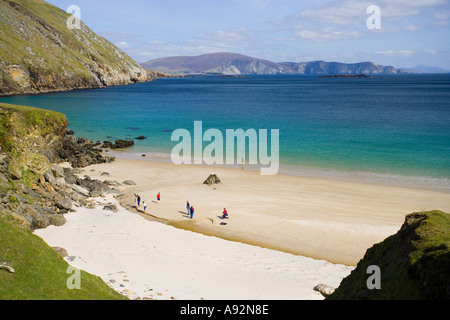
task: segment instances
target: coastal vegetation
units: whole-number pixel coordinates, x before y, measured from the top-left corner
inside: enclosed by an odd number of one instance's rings
[[[0,95],[29,94],[90,88],[96,88],[140,82],[151,81],[168,75],[145,69],[114,45],[102,37],[96,34],[81,21],[81,29],[68,29],[67,24],[70,14],[42,0],[8,0],[0,2]]]
[[[434,211],[413,213],[407,216],[403,225],[399,232],[367,250],[366,254],[349,276],[343,280],[339,288],[327,299],[332,300],[357,300],[361,299],[382,300],[450,300],[450,215],[441,211]],[[367,283],[369,276],[367,272],[370,266],[376,266],[381,270],[380,289],[368,289]]]
[[[59,226],[66,223],[64,214],[72,210],[73,205],[89,207],[89,198],[116,192],[107,182],[77,177],[76,167],[83,167],[95,163],[103,163],[114,160],[101,155],[101,143],[95,144],[84,138],[75,138],[67,128],[67,118],[60,113],[30,107],[0,104],[0,186],[0,252],[1,262],[0,279],[2,284],[0,299],[109,299],[122,298],[113,292],[98,278],[82,273],[82,290],[67,290],[67,263],[51,248],[31,233],[35,229],[45,228],[51,225]],[[369,249],[354,271],[328,299],[448,299],[450,279],[450,218],[449,214],[439,211],[413,213],[407,216],[405,223],[399,232]],[[381,269],[381,290],[367,290],[367,269],[373,264]],[[61,168],[58,163],[64,161],[70,162],[74,168]],[[80,162],[79,155],[87,162]]]
[[[102,279],[86,272],[80,270],[80,289],[70,289],[70,274],[68,270],[69,266],[63,257],[41,239],[22,226],[13,218],[0,212],[0,299],[5,300],[126,300],[127,298],[121,295],[106,285]]]

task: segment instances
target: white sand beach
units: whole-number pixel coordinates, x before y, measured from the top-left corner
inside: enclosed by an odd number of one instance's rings
[[[61,227],[52,227],[34,232],[51,245],[66,248],[73,265],[101,277],[114,288],[132,298],[176,299],[243,299],[247,300],[270,299],[323,299],[321,295],[312,288],[319,283],[335,287],[349,274],[368,248],[398,231],[406,215],[413,212],[436,209],[450,212],[450,194],[432,191],[289,176],[261,176],[258,172],[203,166],[178,166],[163,162],[117,159],[114,163],[87,167],[83,173],[94,179],[119,181],[132,180],[138,185],[120,187],[126,196],[116,199],[111,196],[95,200],[105,203],[120,203],[125,206],[116,213],[102,210],[103,204],[94,209],[76,208],[77,212],[66,214],[67,224]],[[146,214],[136,210],[134,194],[139,194],[148,205]],[[210,187],[202,183],[212,173],[217,174],[223,183]],[[195,207],[194,219],[190,220],[186,212],[187,199]],[[151,221],[151,216],[162,218],[178,228]],[[224,221],[219,218],[225,207],[231,218]],[[156,194],[161,192],[161,202],[156,201]],[[186,231],[179,228],[197,231],[204,234]],[[109,177],[102,176],[102,172],[109,172]]]

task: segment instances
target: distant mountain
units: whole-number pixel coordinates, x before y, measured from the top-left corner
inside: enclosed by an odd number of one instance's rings
[[[68,29],[67,24],[70,14],[42,0],[1,0],[0,5],[0,95],[25,94],[88,88],[94,88],[138,82],[149,81],[164,75],[144,68],[107,40],[97,35],[82,22],[80,29]]]
[[[344,74],[348,75],[361,74],[398,74],[403,72],[399,69],[389,66],[382,66],[372,62],[364,62],[352,64],[334,62],[316,61],[295,63],[297,62],[286,62],[278,63],[234,53],[214,53],[197,56],[182,56],[162,58],[148,61],[141,64],[145,68],[173,74],[178,74],[217,73],[227,75],[296,74],[312,74],[325,75]]]
[[[450,73],[450,70],[447,70],[439,67],[433,66],[417,65],[413,67],[410,69],[423,73]]]
[[[270,61],[255,58],[235,53],[215,53],[196,56],[179,56],[163,58],[150,61],[140,64],[146,68],[174,74],[210,73],[217,73],[233,75],[244,74],[276,74],[282,72],[282,67],[279,65]]]

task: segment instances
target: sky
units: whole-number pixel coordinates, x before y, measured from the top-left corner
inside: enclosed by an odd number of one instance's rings
[[[140,63],[153,59],[171,56],[190,56],[218,52],[234,52],[276,62],[302,62],[319,60],[349,63],[372,61],[382,65],[410,68],[417,65],[436,66],[450,70],[450,0],[320,0],[312,1],[290,0],[129,0],[46,0],[66,11],[71,4],[79,7],[82,21],[95,32],[106,38]]]

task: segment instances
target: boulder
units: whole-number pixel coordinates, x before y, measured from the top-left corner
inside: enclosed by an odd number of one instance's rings
[[[107,205],[103,207],[103,210],[107,210],[111,211],[115,213],[118,212],[118,207],[115,205]]]
[[[89,190],[90,196],[94,198],[97,197],[101,196],[103,192],[103,183],[99,180],[92,180],[87,184],[86,189]]]
[[[61,166],[54,164],[53,164],[51,169],[54,176],[54,177],[58,178],[59,177],[64,177],[64,170]]]
[[[64,177],[66,181],[67,184],[75,184],[77,181],[77,179],[69,168],[64,168],[63,173],[64,171]]]
[[[122,184],[127,185],[131,185],[129,186],[133,185],[137,185],[136,182],[135,182],[131,180],[125,180],[127,181],[123,181]]]
[[[60,256],[64,258],[64,257],[68,257],[68,253],[66,249],[59,247],[52,247],[52,249],[56,251]]]
[[[81,186],[77,185],[73,184],[75,185],[72,185],[72,189],[76,192],[84,196],[89,197],[90,195],[89,190],[86,189]]]
[[[212,185],[221,183],[221,181],[216,174],[211,174],[204,182],[203,184],[205,184],[209,186]]]
[[[63,216],[65,215],[57,214],[51,214],[53,215],[49,215],[48,220],[49,224],[55,226],[61,226],[65,224],[67,222],[65,217]]]
[[[113,145],[112,149],[123,148],[125,148],[130,147],[134,145],[134,141],[130,140],[124,140],[120,139],[115,141],[115,145]]]
[[[68,211],[72,208],[73,205],[71,200],[70,199],[65,197],[66,198],[62,198],[56,201],[55,205],[60,209]]]
[[[318,291],[322,296],[326,298],[332,294],[335,290],[335,288],[322,284],[320,284],[314,287],[314,291]]]
[[[44,173],[44,178],[52,185],[56,185],[57,183],[57,181],[52,171],[50,170],[49,170]]]

